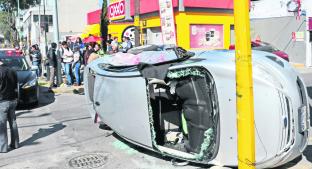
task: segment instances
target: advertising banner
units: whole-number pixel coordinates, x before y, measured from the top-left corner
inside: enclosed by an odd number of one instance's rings
[[[172,0],[159,0],[159,9],[161,24],[161,29],[162,33],[163,41],[165,45],[176,45],[176,33],[174,16],[173,9],[173,5]]]
[[[190,37],[190,47],[193,48],[213,49],[222,49],[224,48],[223,31],[223,25],[190,25],[191,34]]]
[[[309,17],[308,26],[309,24],[309,30],[311,30],[312,32],[312,17]]]
[[[124,19],[126,15],[126,5],[125,0],[110,0],[110,4],[108,8],[108,11],[109,19],[113,21],[116,20]]]

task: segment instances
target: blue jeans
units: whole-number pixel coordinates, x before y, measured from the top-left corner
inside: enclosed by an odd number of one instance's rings
[[[18,148],[19,146],[19,138],[18,129],[16,121],[15,109],[16,109],[17,102],[16,100],[12,101],[6,100],[4,101],[0,101],[0,152],[3,153],[8,151],[8,147],[7,128],[7,121],[9,122],[11,137],[11,144],[10,146],[14,148]]]
[[[32,66],[37,66],[38,68],[36,71],[37,78],[38,77],[42,76],[41,75],[41,65],[40,61],[33,61],[32,64]]]
[[[72,85],[71,70],[72,64],[70,63],[65,63],[65,72],[67,80],[67,85]]]
[[[75,77],[77,85],[80,85],[81,84],[80,77],[80,69],[81,63],[79,62],[75,64],[74,73],[75,71]]]

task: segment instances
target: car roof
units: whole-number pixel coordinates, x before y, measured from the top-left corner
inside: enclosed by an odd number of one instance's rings
[[[22,52],[15,49],[7,48],[5,49],[0,49],[0,58],[20,58],[24,57],[22,54]]]

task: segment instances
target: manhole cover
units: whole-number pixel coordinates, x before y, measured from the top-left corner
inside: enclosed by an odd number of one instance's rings
[[[69,166],[73,168],[82,169],[89,169],[98,168],[104,166],[107,162],[109,154],[107,153],[89,153],[91,154],[87,154],[79,156],[72,158],[69,162]]]

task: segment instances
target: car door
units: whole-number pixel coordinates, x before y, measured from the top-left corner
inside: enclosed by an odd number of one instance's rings
[[[139,76],[127,76],[127,73],[116,73],[116,76],[111,76],[97,74],[95,82],[94,99],[94,105],[95,109],[99,114],[101,120],[113,129],[117,133],[123,137],[146,147],[152,148],[152,141],[150,125],[150,118],[148,106],[146,83],[145,79]]]

